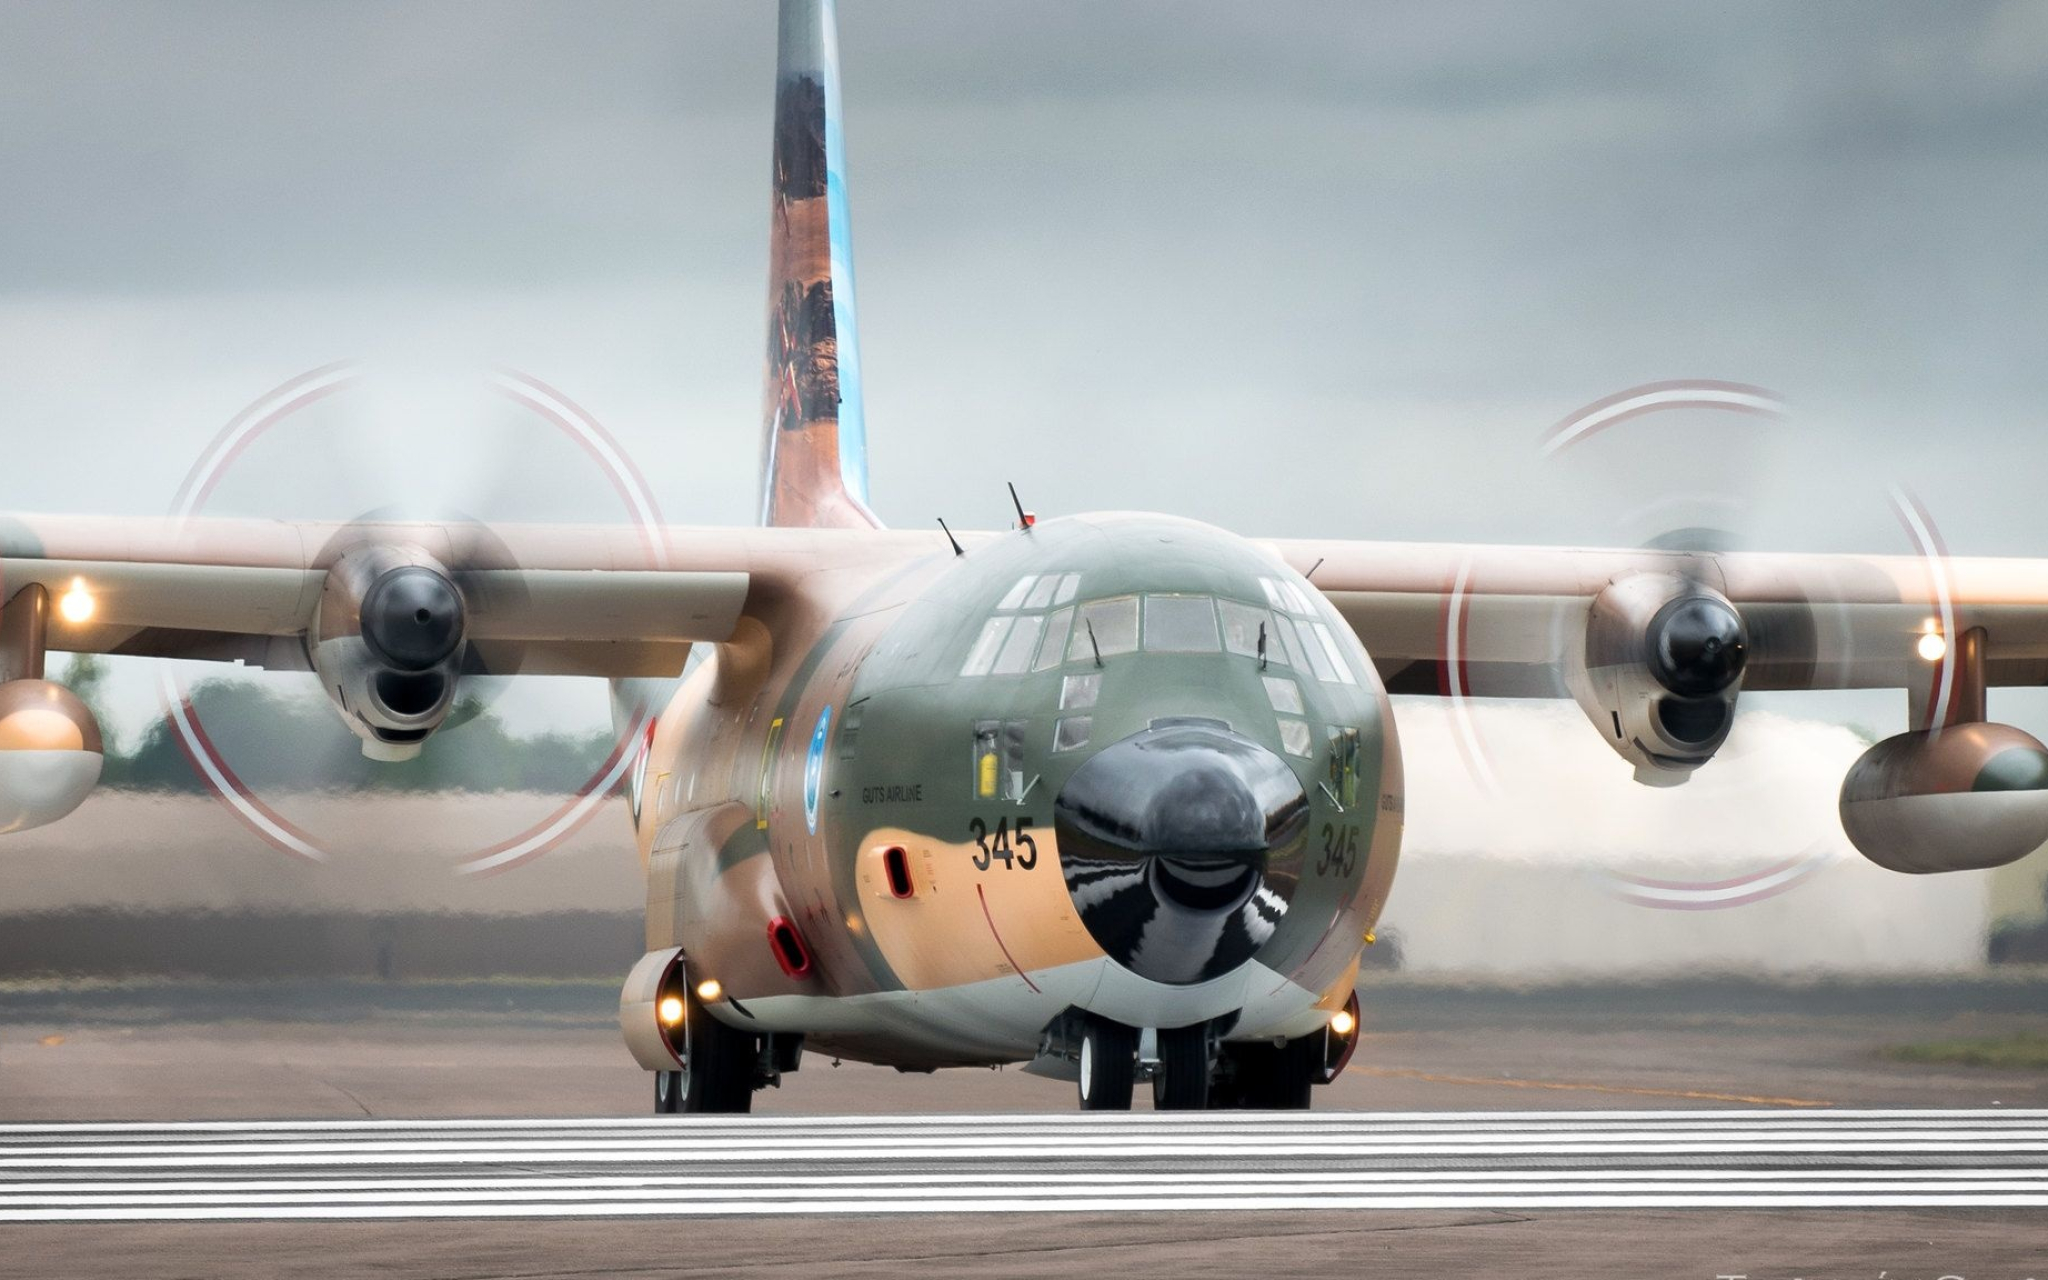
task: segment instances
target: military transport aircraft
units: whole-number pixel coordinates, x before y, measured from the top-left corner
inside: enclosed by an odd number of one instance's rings
[[[2048,752],[2027,733],[1986,720],[1986,687],[2048,684],[2048,560],[1875,557],[1259,540],[1162,514],[1079,515],[988,532],[887,531],[869,510],[832,0],[782,0],[774,120],[761,528],[487,527],[465,522],[283,523],[18,517],[0,523],[0,831],[54,822],[84,802],[102,768],[99,728],[81,700],[43,676],[47,650],[219,660],[315,674],[369,755],[403,760],[446,721],[460,682],[473,674],[575,674],[612,680],[618,703],[661,680],[630,802],[647,884],[646,954],[625,980],[620,1016],[629,1050],[653,1076],[656,1111],[738,1112],[811,1049],[911,1070],[1009,1063],[1075,1080],[1083,1108],[1126,1108],[1144,1078],[1161,1108],[1300,1107],[1347,1063],[1358,1034],[1355,976],[1394,878],[1403,824],[1403,767],[1388,693],[1569,696],[1643,783],[1680,783],[1716,755],[1743,689],[1902,688],[1911,731],[1875,745],[1848,773],[1839,800],[1846,833],[1871,860],[1904,873],[1982,868],[2012,861],[2048,841]],[[678,682],[693,644],[711,651]]]

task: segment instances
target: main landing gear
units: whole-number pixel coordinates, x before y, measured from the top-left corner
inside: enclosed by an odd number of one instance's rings
[[[696,1113],[746,1113],[750,1111],[761,1038],[728,1027],[707,1012],[693,992],[687,999],[683,1023],[669,1035],[681,1065],[677,1070],[655,1072],[655,1110],[657,1114]]]
[[[1236,1109],[1303,1110],[1310,1108],[1313,1086],[1331,1081],[1347,1062],[1355,1040],[1356,1010],[1338,1024],[1347,1029],[1341,1034],[1329,1028],[1286,1042],[1221,1043],[1211,1023],[1157,1031],[1157,1062],[1149,1065],[1155,1111]],[[1139,1031],[1091,1014],[1083,1016],[1070,1044],[1077,1040],[1079,1102],[1082,1110],[1127,1110],[1131,1107],[1134,1085],[1142,1070],[1138,1058]]]
[[[678,1069],[655,1071],[654,1113],[742,1114],[750,1112],[753,1093],[761,1088],[779,1086],[782,1073],[799,1069],[804,1038],[785,1034],[752,1034],[720,1022],[686,984],[678,987],[672,997],[684,1001],[683,1017],[663,1033],[679,1065]]]

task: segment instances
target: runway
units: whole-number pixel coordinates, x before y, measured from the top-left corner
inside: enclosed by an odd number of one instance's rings
[[[118,1221],[451,1219],[1354,1210],[2006,1208],[2048,1207],[2048,1110],[1974,1110],[1270,1113],[698,1118],[0,1125],[0,1223]]]

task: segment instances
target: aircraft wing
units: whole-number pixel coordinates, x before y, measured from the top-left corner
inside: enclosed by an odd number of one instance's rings
[[[17,517],[0,520],[0,601],[40,583],[49,593],[47,646],[59,651],[219,660],[284,670],[309,670],[333,570],[368,547],[445,570],[466,603],[464,673],[570,674],[621,678],[676,675],[692,642],[728,640],[750,598],[791,588],[798,579],[882,557],[909,556],[946,547],[939,534],[804,528],[730,529],[480,525],[466,522],[320,523],[202,519],[183,521],[114,518]],[[67,609],[66,597],[76,590],[91,604]],[[329,626],[353,624],[328,613]]]
[[[1585,642],[1585,622],[1593,602],[1615,582],[1643,574],[1702,585],[1726,597],[1748,628],[1748,658],[1742,686],[1749,690],[1914,687],[1928,665],[1917,644],[1930,629],[1952,637],[1983,628],[1983,683],[1998,686],[2048,685],[2048,560],[2030,559],[1667,551],[1291,540],[1266,544],[1320,589],[1362,641],[1392,693],[1522,697],[1567,697],[1565,676]]]

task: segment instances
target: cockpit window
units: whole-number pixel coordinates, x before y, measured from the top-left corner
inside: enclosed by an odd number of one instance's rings
[[[1100,672],[1089,672],[1084,674],[1067,676],[1063,679],[1059,705],[1061,711],[1090,709],[1095,706],[1100,693],[1101,677]]]
[[[962,665],[960,676],[1013,675],[1054,670],[1066,662],[1085,662],[1138,650],[1165,653],[1228,653],[1264,659],[1261,665],[1289,668],[1329,683],[1358,684],[1346,653],[1314,604],[1296,584],[1269,577],[1258,579],[1271,611],[1239,601],[1192,594],[1167,593],[1121,596],[1066,605],[1078,593],[1080,574],[1027,575],[1014,583],[975,638]]]
[[[998,616],[988,620],[970,650],[961,670],[962,677],[982,676],[988,674],[1015,619],[1005,616]]]
[[[1019,579],[996,606],[998,610],[1011,611],[1023,607],[1023,602],[1038,580],[1036,576],[1026,576]]]
[[[1069,661],[1091,660],[1098,651],[1103,657],[1135,651],[1138,643],[1138,601],[1136,596],[1123,596],[1089,602],[1081,606],[1068,649]]]
[[[1290,665],[1271,624],[1269,614],[1263,609],[1229,600],[1218,600],[1217,605],[1221,617],[1224,647],[1228,652],[1244,656],[1259,655],[1261,633],[1265,638],[1265,651],[1268,662]]]
[[[992,673],[999,675],[1021,674],[1027,670],[1037,650],[1044,619],[1035,615],[1018,616],[992,665]]]
[[[1150,652],[1211,653],[1219,650],[1218,626],[1214,601],[1210,597],[1185,595],[1147,595],[1144,601],[1144,648]]]
[[[1305,643],[1298,637],[1296,623],[1285,615],[1276,615],[1275,622],[1285,648],[1293,664],[1303,669],[1310,670],[1321,680],[1330,681],[1334,679],[1334,670],[1329,666],[1327,658],[1313,642]]]
[[[1320,621],[1305,628],[1304,640],[1306,644],[1307,632],[1312,631],[1318,645],[1323,651],[1334,670],[1338,681],[1347,685],[1356,685],[1356,679],[1328,627]]]
[[[1304,715],[1304,701],[1299,687],[1293,680],[1269,675],[1263,678],[1270,702],[1275,711],[1296,715]]]
[[[1262,577],[1260,583],[1268,602],[1276,612],[1274,622],[1293,665],[1311,671],[1322,681],[1355,686],[1359,682],[1350,662],[1324,619],[1332,616],[1326,601],[1321,609],[1294,581]]]
[[[1051,615],[1048,620],[1045,634],[1032,669],[1036,671],[1050,670],[1060,665],[1063,661],[1073,623],[1074,610],[1066,607]]]
[[[1039,578],[1024,602],[1023,608],[1035,610],[1042,609],[1049,605],[1060,581],[1060,575],[1047,575]]]

